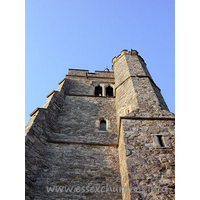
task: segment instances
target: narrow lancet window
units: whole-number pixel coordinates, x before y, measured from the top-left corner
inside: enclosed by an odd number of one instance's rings
[[[95,96],[102,96],[102,87],[98,85],[99,86],[95,87]]]
[[[162,135],[158,135],[157,138],[158,136],[158,140],[161,147],[165,147],[162,137]]]
[[[109,85],[106,89],[106,96],[113,96],[113,88],[110,86]]]
[[[106,121],[105,120],[101,120],[100,123],[100,130],[106,130]]]

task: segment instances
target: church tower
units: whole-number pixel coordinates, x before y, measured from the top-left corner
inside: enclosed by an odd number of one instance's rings
[[[119,56],[112,58],[115,81],[116,105],[117,113],[118,127],[119,133],[118,137],[121,180],[122,187],[129,185],[130,193],[122,191],[123,199],[132,199],[152,197],[155,199],[164,196],[168,199],[173,199],[174,179],[174,138],[174,122],[175,118],[174,114],[170,112],[161,94],[158,86],[154,82],[149,72],[143,59],[136,50],[126,51],[128,50],[123,50]],[[135,188],[139,188],[144,190],[142,195],[134,191]],[[157,192],[163,188],[167,189],[162,192]],[[148,190],[152,191],[148,194]]]
[[[26,199],[127,199],[174,199],[174,141],[175,137],[174,128],[175,116],[169,110],[160,92],[159,88],[154,82],[143,59],[136,50],[123,50],[118,56],[113,58],[113,73],[107,69],[93,73],[86,70],[69,69],[68,73],[64,79],[58,84],[58,88],[47,95],[47,100],[42,108],[36,108],[30,115],[31,117],[26,127]]]
[[[115,76],[116,103],[118,110],[118,115],[121,116],[127,115],[133,111],[136,112],[136,109],[141,114],[149,113],[149,116],[153,116],[161,110],[168,110],[167,106],[163,98],[157,85],[153,81],[151,76],[146,67],[146,64],[141,56],[139,56],[137,50],[126,51],[128,50],[123,50],[119,56],[112,59],[113,65],[113,69]]]

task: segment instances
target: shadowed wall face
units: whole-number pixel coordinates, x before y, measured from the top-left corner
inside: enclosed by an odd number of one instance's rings
[[[66,96],[64,104],[55,128],[55,132],[52,136],[55,141],[59,139],[68,142],[80,142],[106,144],[117,144],[117,127],[116,116],[115,99],[113,98],[94,97],[80,96]],[[106,120],[106,130],[100,130],[100,124],[102,119]]]
[[[45,115],[41,121],[44,134],[49,127],[50,132],[45,139],[45,144],[34,145],[37,149],[41,148],[42,154],[37,162],[38,158],[37,153],[33,152],[30,148],[27,151],[27,158],[26,162],[29,170],[31,170],[29,162],[33,163],[35,159],[37,166],[34,172],[33,183],[29,183],[28,178],[26,182],[28,184],[26,199],[56,199],[60,198],[89,199],[122,199],[121,190],[121,178],[119,168],[119,162],[117,144],[117,138],[118,134],[117,127],[115,99],[114,97],[99,96],[95,96],[95,86],[100,85],[104,85],[104,93],[107,86],[113,83],[113,79],[110,73],[103,73],[98,72],[95,76],[99,74],[99,78],[94,77],[86,78],[85,71],[81,72],[72,69],[67,78],[58,86],[58,91],[50,93],[43,108]],[[58,115],[55,117],[51,117],[52,113],[50,108],[56,110]],[[30,135],[31,129],[26,137],[34,141]],[[60,97],[61,92],[63,92],[62,105]],[[31,177],[32,170],[26,177]],[[27,138],[27,146],[31,144]],[[44,126],[47,121],[50,126]],[[64,191],[62,192],[55,191],[59,189]],[[65,190],[69,187],[72,191]],[[52,119],[52,124],[48,119]],[[33,126],[27,125],[32,129]],[[106,79],[106,74],[109,76]],[[113,187],[115,191],[112,191]]]
[[[49,143],[46,152],[42,166],[39,171],[35,187],[34,199],[55,199],[59,198],[68,199],[109,199],[107,198],[116,199],[121,199],[121,191],[112,192],[112,187],[119,189],[121,185],[121,181],[119,169],[119,165],[118,156],[113,156],[118,154],[118,149],[115,147],[97,146],[73,144],[69,145],[63,144]],[[61,188],[62,192],[56,192],[56,188]],[[48,188],[54,188],[54,192],[47,192],[51,190]],[[108,188],[106,193],[106,187]]]

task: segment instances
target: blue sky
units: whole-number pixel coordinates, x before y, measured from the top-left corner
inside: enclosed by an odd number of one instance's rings
[[[87,69],[93,72],[96,70],[104,70],[107,65],[111,69],[113,57],[118,55],[122,49],[136,49],[145,61],[154,81],[158,86],[171,112],[175,112],[175,12],[174,14],[175,5],[174,0],[160,1],[162,0],[144,0],[140,1],[128,0],[121,1],[117,0],[103,0],[99,1],[91,0],[36,0],[25,2],[25,125],[30,118],[29,115],[36,107],[43,107],[46,100],[46,95],[52,91],[57,89],[59,83],[65,76],[68,72],[68,68]]]

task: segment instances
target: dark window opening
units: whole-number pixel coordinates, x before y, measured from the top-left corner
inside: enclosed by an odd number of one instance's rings
[[[101,120],[100,125],[100,130],[106,130],[106,121],[105,120]]]
[[[95,87],[95,96],[102,96],[102,87],[98,85],[99,86]]]
[[[113,96],[113,88],[110,86],[109,85],[106,89],[106,96]]]
[[[165,146],[161,135],[156,136],[158,137],[158,140],[161,147],[164,147]]]

